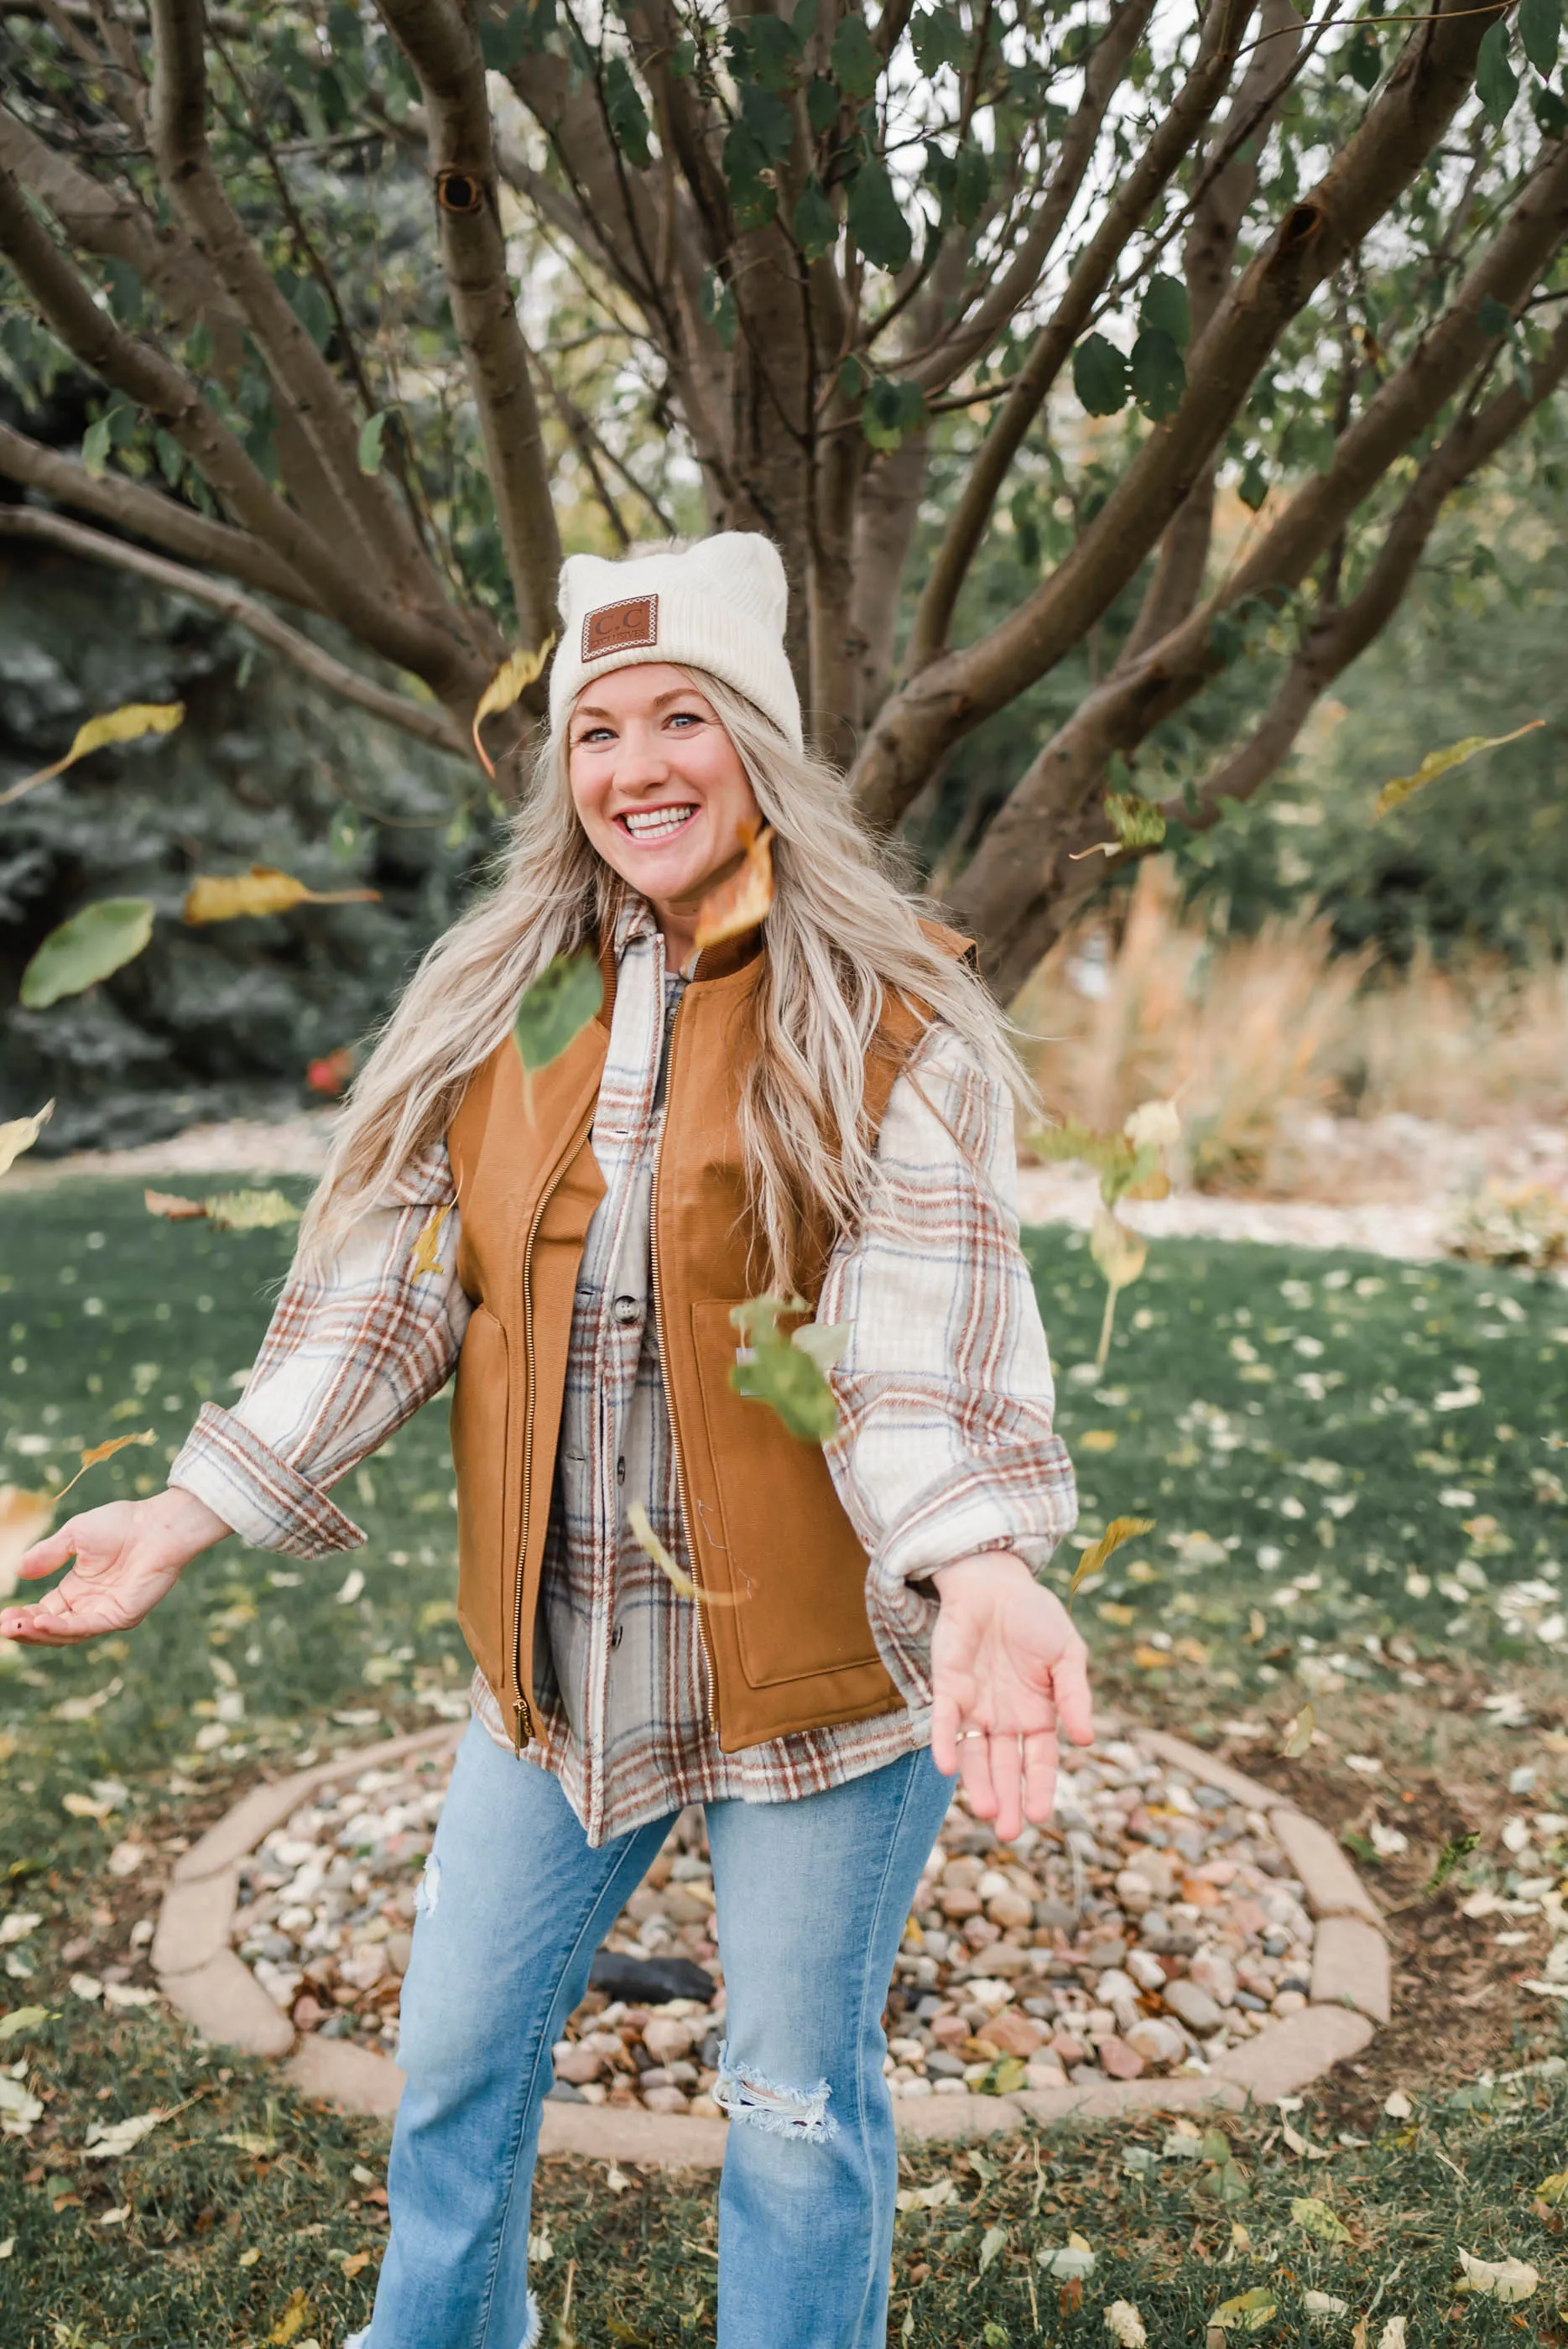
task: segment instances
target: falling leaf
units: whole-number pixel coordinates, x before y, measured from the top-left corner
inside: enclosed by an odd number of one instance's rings
[[[1173,1102],[1156,1098],[1141,1103],[1131,1112],[1124,1122],[1123,1132],[1136,1148],[1173,1146],[1179,1142],[1181,1132],[1179,1116]]]
[[[1113,1429],[1091,1429],[1085,1431],[1076,1438],[1077,1449],[1092,1452],[1107,1452],[1115,1448],[1118,1440],[1118,1432]]]
[[[437,1254],[441,1228],[450,1211],[450,1206],[442,1206],[433,1210],[419,1234],[415,1250],[409,1263],[408,1277],[411,1279],[427,1273],[438,1274],[444,1271]]]
[[[626,1523],[636,1542],[668,1580],[679,1596],[710,1605],[739,1605],[742,1595],[705,1590],[683,1572],[655,1534],[642,1504],[635,1500],[627,1506]]]
[[[1291,2208],[1293,2220],[1306,2233],[1317,2240],[1330,2243],[1348,2243],[1354,2240],[1350,2230],[1325,2202],[1315,2197],[1293,2198]]]
[[[84,2158],[93,2160],[118,2158],[132,2150],[143,2138],[171,2116],[167,2110],[155,2108],[151,2111],[106,2125],[91,2124],[83,2151]]]
[[[1118,2349],[1147,2349],[1147,2335],[1140,2313],[1135,2303],[1117,2299],[1104,2309],[1104,2323]]]
[[[1464,738],[1444,750],[1428,753],[1414,774],[1392,779],[1384,785],[1372,812],[1375,822],[1413,793],[1444,773],[1462,764],[1481,751],[1508,744],[1543,726],[1546,721],[1537,719],[1505,735],[1490,738],[1473,736]]]
[[[198,926],[242,917],[275,915],[306,903],[319,905],[379,900],[380,892],[368,888],[319,893],[279,869],[254,864],[246,874],[198,876],[188,891],[182,907],[186,925]]]
[[[1309,1752],[1314,1730],[1315,1717],[1314,1706],[1310,1702],[1303,1705],[1289,1725],[1279,1751],[1282,1758],[1303,1758]]]
[[[7,1172],[17,1157],[34,1145],[43,1125],[52,1114],[56,1103],[52,1098],[33,1116],[0,1123],[0,1175]]]
[[[78,761],[99,748],[140,739],[150,733],[166,734],[179,726],[185,713],[183,703],[167,704],[129,704],[85,721],[78,729],[67,753],[57,762],[16,782],[0,794],[0,806],[15,800],[37,784],[56,777]]]
[[[22,2033],[35,2031],[49,2019],[53,2011],[42,2006],[24,2006],[0,2017],[0,2044],[5,2044]]]
[[[19,1000],[26,1009],[44,1009],[67,997],[77,995],[114,972],[143,951],[151,935],[156,909],[150,898],[126,897],[106,899],[86,905],[47,935],[26,964],[20,985]]]
[[[1100,852],[1111,856],[1121,851],[1133,851],[1160,846],[1166,836],[1167,820],[1161,808],[1137,792],[1107,793],[1103,802],[1104,814],[1112,826],[1113,840],[1095,843],[1086,850],[1072,853],[1068,861],[1081,861]]]
[[[979,2271],[982,2273],[991,2266],[1005,2247],[1008,2238],[1008,2230],[1004,2226],[994,2225],[986,2230],[981,2244],[978,2263]]]
[[[130,1445],[146,1445],[157,1442],[156,1431],[151,1429],[109,1440],[81,1452],[79,1467],[75,1475],[52,1496],[57,1504],[88,1469]]]
[[[290,2295],[280,2318],[266,2338],[270,2349],[285,2349],[303,2329],[312,2312],[306,2293],[303,2287],[296,2287]]]
[[[1461,2248],[1458,2253],[1466,2282],[1455,2287],[1510,2303],[1521,2302],[1532,2297],[1541,2282],[1539,2272],[1533,2266],[1512,2256],[1494,2263],[1477,2259]]]
[[[513,1031],[525,1072],[530,1074],[552,1063],[597,1017],[603,1005],[603,978],[597,959],[589,948],[555,957],[521,996]]]
[[[838,1408],[824,1371],[840,1356],[848,1335],[846,1326],[806,1323],[788,1336],[777,1327],[780,1315],[805,1310],[804,1299],[766,1294],[732,1308],[730,1317],[742,1340],[728,1380],[736,1394],[768,1404],[794,1437],[826,1444],[838,1431]]]
[[[698,951],[753,928],[763,920],[773,903],[772,828],[746,823],[739,829],[742,860],[735,872],[703,899],[699,909],[695,942]]]
[[[1101,1536],[1081,1557],[1072,1578],[1067,1594],[1069,1606],[1084,1581],[1101,1570],[1114,1552],[1126,1541],[1154,1529],[1158,1521],[1127,1516],[1114,1518]]]
[[[1269,2288],[1259,2286],[1224,2302],[1211,2313],[1207,2321],[1211,2332],[1218,2331],[1222,2340],[1226,2331],[1232,2329],[1247,2332],[1258,2330],[1276,2314],[1276,2303]]]
[[[363,1592],[365,1586],[365,1577],[361,1568],[354,1568],[349,1570],[343,1583],[335,1595],[337,1603],[343,1605],[352,1604]]]
[[[148,1212],[171,1221],[205,1218],[207,1212],[206,1202],[144,1187],[144,1205]]]
[[[1108,1354],[1116,1303],[1119,1291],[1140,1275],[1147,1260],[1147,1244],[1142,1237],[1123,1225],[1108,1206],[1102,1204],[1096,1212],[1090,1236],[1090,1251],[1108,1287],[1096,1367],[1103,1371]]]
[[[27,1491],[11,1485],[0,1485],[0,1599],[6,1599],[16,1585],[18,1565],[25,1553],[47,1532],[53,1515],[56,1499],[52,1494]]]
[[[275,1188],[264,1191],[249,1190],[209,1196],[203,1203],[208,1218],[219,1229],[235,1231],[277,1228],[298,1221],[303,1211]]]
[[[553,631],[536,650],[519,649],[512,654],[494,674],[477,702],[472,727],[472,736],[476,752],[488,775],[493,781],[496,771],[480,739],[480,728],[483,719],[513,708],[524,690],[539,677],[556,640]]]

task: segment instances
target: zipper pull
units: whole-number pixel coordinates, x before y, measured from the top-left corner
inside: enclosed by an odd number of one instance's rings
[[[513,1706],[514,1723],[514,1752],[520,1755],[525,1744],[532,1740],[533,1733],[533,1721],[530,1708],[525,1698],[519,1694]]]

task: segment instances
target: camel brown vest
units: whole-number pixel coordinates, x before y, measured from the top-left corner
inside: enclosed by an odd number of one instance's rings
[[[698,1583],[739,1603],[701,1608],[721,1748],[731,1753],[797,1731],[853,1722],[898,1708],[902,1701],[877,1651],[865,1604],[866,1554],[841,1506],[819,1445],[794,1438],[767,1405],[736,1395],[727,1381],[738,1341],[730,1309],[755,1292],[753,1239],[737,1122],[738,1077],[755,1052],[755,992],[763,967],[756,933],[704,953],[674,1019],[652,1211],[654,1302],[691,1560]],[[509,1036],[473,1073],[446,1135],[460,1207],[459,1277],[474,1307],[461,1350],[452,1421],[458,1505],[460,1626],[520,1748],[535,1733],[534,1629],[562,1412],[576,1284],[588,1224],[606,1187],[589,1140],[608,1042],[615,961],[605,953],[606,999],[599,1016],[524,1089],[522,1062]],[[897,1076],[924,1031],[919,1012],[890,1001],[867,1061],[866,1117],[875,1135]],[[801,1288],[815,1311],[826,1267],[821,1247]],[[968,943],[933,929],[934,940],[957,956]]]

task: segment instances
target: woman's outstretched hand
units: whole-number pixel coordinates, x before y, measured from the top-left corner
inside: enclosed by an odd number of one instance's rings
[[[110,1503],[69,1517],[60,1527],[25,1552],[16,1569],[22,1578],[35,1578],[57,1570],[74,1556],[72,1570],[36,1604],[0,1607],[0,1636],[26,1643],[61,1646],[130,1629],[141,1621],[171,1587],[191,1558],[232,1530],[205,1503],[182,1489],[173,1488],[141,1501]]]
[[[932,1750],[937,1767],[948,1775],[960,1772],[974,1815],[992,1822],[1000,1841],[1010,1842],[1026,1819],[1044,1825],[1052,1813],[1057,1773],[1059,1733],[1078,1745],[1092,1743],[1093,1726],[1085,1645],[1058,1598],[1036,1582],[1027,1565],[1011,1552],[988,1550],[957,1561],[933,1574],[941,1604],[931,1643],[933,1691]]]

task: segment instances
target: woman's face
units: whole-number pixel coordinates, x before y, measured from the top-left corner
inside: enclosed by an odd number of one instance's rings
[[[571,714],[568,737],[569,781],[576,811],[592,844],[607,864],[650,903],[673,945],[694,931],[697,905],[741,854],[742,827],[761,822],[755,796],[734,746],[707,698],[671,665],[647,663],[610,671],[586,686]]]

